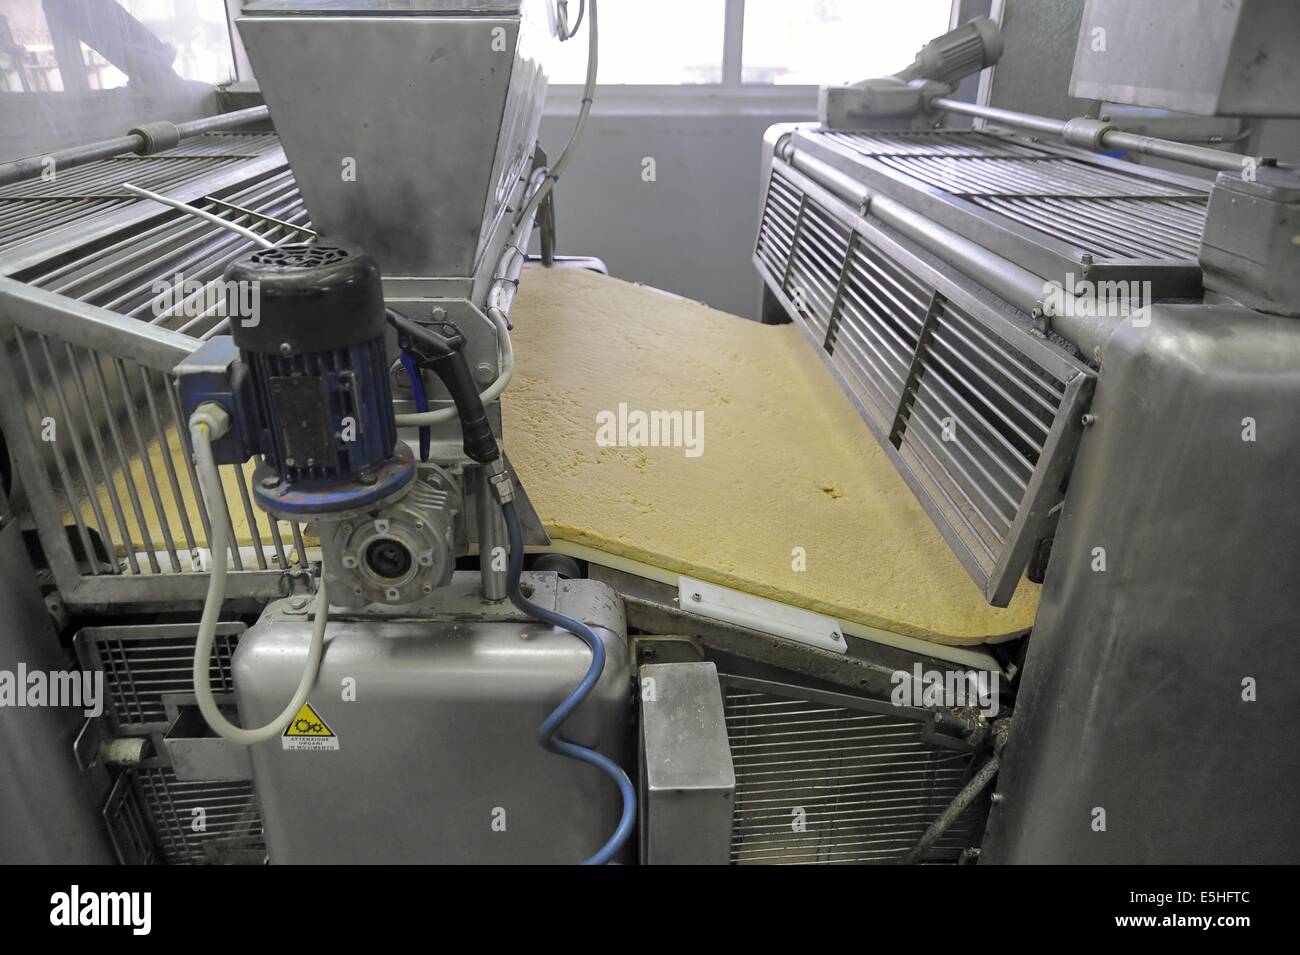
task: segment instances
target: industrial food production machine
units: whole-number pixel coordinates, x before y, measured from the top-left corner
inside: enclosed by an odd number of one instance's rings
[[[249,0],[237,24],[266,104],[191,124],[149,123],[119,141],[54,153],[60,176],[45,181],[36,160],[0,172],[0,417],[7,451],[2,670],[79,668],[103,681],[101,712],[0,709],[7,774],[0,845],[13,861],[160,863],[429,863],[1294,862],[1300,855],[1300,810],[1280,796],[1300,780],[1288,726],[1300,673],[1293,578],[1300,565],[1300,278],[1300,171],[1283,161],[1129,132],[1100,114],[1059,121],[965,101],[956,89],[1007,52],[996,22],[979,17],[932,41],[897,75],[821,90],[818,122],[774,125],[765,136],[753,262],[764,284],[761,324],[607,278],[598,259],[556,255],[554,187],[581,141],[598,77],[599,4],[585,3],[588,79],[568,148],[551,158],[537,144],[550,49],[582,39],[564,4],[511,0]],[[1219,11],[1233,47],[1195,66],[1143,55],[1141,16],[1089,2],[1071,80],[1075,95],[1096,101],[1245,116],[1295,116],[1300,20],[1265,2]],[[710,423],[708,450],[637,445],[625,406],[639,395]],[[1088,44],[1095,26],[1110,28],[1104,58]]]

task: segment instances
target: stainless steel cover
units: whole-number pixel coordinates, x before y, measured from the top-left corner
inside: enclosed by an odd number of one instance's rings
[[[375,256],[386,276],[467,277],[495,265],[509,228],[507,207],[531,166],[546,83],[542,57],[548,24],[543,3],[517,1],[509,3],[317,3],[250,3],[238,24],[263,93],[316,228],[332,238],[355,242]]]
[[[576,863],[593,854],[615,829],[621,808],[618,790],[598,769],[548,752],[538,743],[538,726],[576,685],[590,663],[590,651],[576,637],[523,618],[507,603],[486,602],[477,595],[478,574],[461,572],[433,607],[332,615],[319,679],[308,703],[334,736],[334,748],[291,750],[281,738],[253,747],[254,778],[272,863]],[[631,678],[622,605],[607,586],[590,580],[561,581],[554,574],[529,574],[534,601],[587,621],[604,640],[608,657],[602,681],[562,731],[563,736],[626,763],[631,700]],[[242,640],[233,665],[242,725],[260,725],[277,714],[292,694],[304,666],[311,617],[284,600],[270,605]]]

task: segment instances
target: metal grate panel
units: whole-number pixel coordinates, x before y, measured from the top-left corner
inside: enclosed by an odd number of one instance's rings
[[[133,774],[128,771],[118,776],[103,809],[102,814],[119,862],[124,865],[144,865],[161,864],[162,859],[155,841],[150,809],[135,784]]]
[[[1065,196],[1103,198],[1134,197],[1204,199],[1200,195],[1147,179],[1117,175],[1111,171],[1070,159],[1043,155],[1038,157],[928,156],[879,156],[879,162],[950,194],[966,196]]]
[[[120,626],[85,628],[78,633],[74,641],[79,660],[87,670],[102,670],[109,699],[107,708],[115,733],[133,735],[165,731],[169,725],[166,703],[168,695],[191,696],[193,692],[192,670],[197,629],[192,624],[161,624],[142,626]],[[245,627],[238,623],[218,624],[210,668],[214,696],[234,693],[231,666],[234,652]]]
[[[1030,332],[1028,323],[1015,321],[1010,307],[998,308],[930,260],[925,260],[796,171],[777,164],[773,172],[754,259],[767,282],[809,337],[991,604],[1006,606],[1040,536],[1046,533],[1048,513],[1062,498],[1062,484],[1078,440],[1080,415],[1090,397],[1094,374],[1085,366]],[[806,224],[832,222],[834,227],[806,228]]]
[[[1205,201],[1200,199],[1172,198],[1157,201],[1113,197],[1102,203],[1095,200],[1068,197],[1056,198],[1004,196],[973,196],[975,203],[1008,219],[1107,259],[1135,259],[1157,261],[1197,260],[1206,211]]]
[[[886,432],[890,428],[922,330],[930,293],[921,283],[867,244],[856,233],[843,270],[842,289],[832,332],[823,345],[832,354],[831,364],[848,382],[877,427]]]
[[[14,326],[0,355],[5,425],[24,475],[46,474],[48,480],[27,485],[42,540],[64,597],[71,602],[121,602],[196,599],[204,586],[210,525],[170,369],[201,342],[228,330],[223,271],[254,245],[248,239],[197,218],[159,207],[157,214],[73,246],[2,281],[18,296],[0,307]],[[301,524],[272,520],[252,503],[249,467],[224,466],[233,594],[280,595],[284,572],[307,559]],[[275,242],[302,241],[314,235],[292,175],[282,164],[259,165],[234,182],[192,203]],[[267,152],[266,137],[230,137],[193,147],[208,154],[236,140],[251,152]],[[188,578],[184,586],[156,586],[144,577]],[[82,335],[112,322],[118,333]]]
[[[251,781],[183,781],[157,756],[121,772],[104,808],[104,817],[121,861],[132,864],[163,862],[171,864],[232,862],[261,863],[267,854],[259,809]],[[168,729],[167,698],[193,699],[192,665],[197,623],[87,628],[78,633],[73,643],[84,668],[103,670],[107,712],[114,735],[157,737]],[[232,658],[245,625],[225,622],[218,626],[210,670],[214,693],[220,700],[233,694]]]
[[[168,864],[262,863],[266,857],[266,846],[259,809],[251,782],[193,782],[179,780],[168,768],[152,767],[128,771],[149,812],[159,850]]]
[[[905,156],[973,157],[1020,156],[1034,157],[1042,154],[1029,147],[988,134],[958,131],[899,131],[843,132],[824,130],[817,133],[826,139],[864,157]]]
[[[836,864],[897,862],[915,845],[928,825],[946,808],[976,769],[976,753],[938,747],[924,737],[923,723],[889,713],[847,707],[805,698],[753,688],[754,681],[725,687],[725,715],[736,777],[731,860],[737,864]],[[987,795],[973,803],[932,849],[925,861],[954,861],[979,838],[988,807]]]
[[[208,133],[167,151],[149,156],[132,155],[106,159],[61,171],[55,168],[50,174],[0,188],[0,253],[35,239],[74,226],[80,227],[105,214],[115,212],[142,201],[121,188],[127,182],[164,193],[272,151],[279,145],[274,134]]]
[[[216,318],[224,301],[224,284],[219,281],[226,266],[255,246],[248,239],[193,217],[174,212],[146,229],[132,229],[108,244],[29,270],[16,276],[32,285],[160,327],[172,329],[203,340],[226,331],[229,323]],[[302,200],[289,170],[282,170],[194,203],[198,208],[215,213],[235,224],[250,227],[272,242],[303,241],[313,236]],[[194,290],[182,298],[171,295],[176,283],[191,283]],[[209,306],[196,316],[189,316],[195,301]],[[161,307],[173,298],[178,299],[169,310]]]
[[[1092,278],[1100,278],[1103,266],[1166,268],[1161,279],[1186,292],[1198,277],[1197,254],[1208,202],[1208,188],[1199,181],[1062,147],[1053,147],[977,131],[887,132],[849,133],[807,128],[798,132],[798,147],[808,149],[846,174],[923,212],[970,239],[998,248],[1003,255],[1058,280],[1064,271],[1079,271],[1083,254],[1091,256]]]

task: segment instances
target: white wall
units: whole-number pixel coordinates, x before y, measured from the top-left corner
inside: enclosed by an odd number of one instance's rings
[[[765,110],[760,113],[668,115],[632,110],[600,113],[598,106],[571,166],[556,188],[558,245],[560,253],[596,255],[604,259],[612,276],[653,285],[746,317],[756,317],[761,284],[750,261],[759,217],[760,162],[763,133],[772,123],[814,119],[814,109]],[[572,129],[573,116],[546,114],[540,138],[550,158],[556,157]],[[642,181],[643,162],[647,157],[655,160],[655,181]]]

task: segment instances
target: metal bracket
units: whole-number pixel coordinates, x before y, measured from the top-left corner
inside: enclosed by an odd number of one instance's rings
[[[806,645],[841,654],[847,653],[847,645],[839,623],[833,618],[683,576],[679,576],[679,608],[709,618],[772,634]]]

